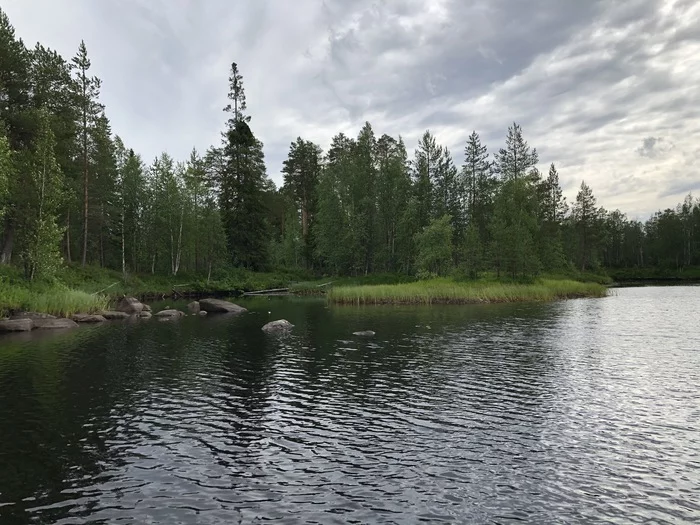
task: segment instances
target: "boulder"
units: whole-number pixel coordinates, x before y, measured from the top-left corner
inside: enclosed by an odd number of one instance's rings
[[[201,310],[211,313],[242,313],[247,312],[247,309],[233,303],[219,299],[207,298],[199,301]]]
[[[375,334],[375,332],[370,330],[365,330],[367,331],[358,331],[353,333],[354,336],[363,337],[373,337]]]
[[[142,311],[139,315],[140,318],[144,319],[148,319],[152,317],[152,313],[149,311]]]
[[[98,323],[105,322],[106,320],[105,316],[94,314],[76,314],[72,316],[72,320],[78,323]]]
[[[74,321],[70,319],[62,318],[57,318],[53,319],[33,319],[32,321],[35,329],[60,329],[77,328],[78,324]]]
[[[266,324],[262,327],[262,330],[267,333],[283,333],[289,331],[295,326],[288,321],[283,319],[270,322]]]
[[[11,316],[10,319],[56,319],[56,316],[44,313],[30,312],[21,312]]]
[[[129,314],[125,313],[126,312],[108,311],[104,311],[100,313],[105,319],[110,320],[124,320],[128,318],[129,318]]]
[[[152,310],[151,306],[147,304],[143,304],[143,307],[142,312],[152,312]]]
[[[190,313],[197,314],[199,313],[201,309],[200,304],[198,301],[193,301],[188,304],[187,307]]]
[[[168,309],[159,312],[155,314],[156,317],[163,318],[177,318],[181,317],[185,315],[185,313],[181,311],[173,309]]]
[[[33,320],[29,318],[25,318],[21,319],[16,319],[0,320],[0,332],[27,332],[33,330]]]
[[[133,297],[123,297],[117,305],[116,310],[122,312],[129,314],[139,314],[143,310],[144,306],[139,300]]]

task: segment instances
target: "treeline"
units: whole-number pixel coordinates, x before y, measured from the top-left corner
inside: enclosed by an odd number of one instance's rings
[[[262,144],[252,132],[241,74],[234,62],[229,77],[229,97],[221,143],[200,154],[194,149],[185,161],[177,161],[165,153],[147,163],[112,132],[100,95],[101,81],[91,74],[91,65],[84,42],[69,61],[39,44],[30,49],[17,37],[6,15],[0,9],[0,210],[3,226],[0,241],[0,263],[21,265],[28,279],[52,276],[63,263],[101,266],[131,273],[177,274],[184,271],[208,275],[234,266],[258,271],[273,268],[304,268],[319,274],[356,275],[374,272],[399,272],[415,275],[444,275],[454,271],[473,278],[486,270],[517,277],[545,271],[659,267],[678,268],[700,264],[700,202],[689,197],[676,209],[657,213],[645,223],[629,220],[622,212],[600,209],[590,188],[584,184],[570,207],[564,199],[555,165],[541,175],[537,151],[528,145],[518,124],[509,127],[504,147],[491,154],[475,131],[465,142],[463,163],[458,166],[430,132],[426,132],[411,155],[401,137],[377,136],[368,122],[355,139],[338,133],[325,154],[318,145],[300,138],[293,142],[283,167],[284,183],[278,190],[267,175]]]

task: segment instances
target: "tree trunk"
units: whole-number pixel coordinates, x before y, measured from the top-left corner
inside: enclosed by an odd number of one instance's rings
[[[122,207],[122,213],[121,244],[121,256],[122,272],[123,278],[126,282],[126,275],[125,252],[125,214],[124,207]]]
[[[83,107],[83,127],[82,131],[83,145],[83,179],[84,189],[83,224],[83,238],[82,261],[82,266],[86,266],[87,258],[88,234],[88,221],[89,199],[89,192],[88,185],[89,181],[88,168],[87,133],[87,107]],[[86,89],[84,83],[83,92],[85,94]]]
[[[69,264],[72,262],[71,251],[70,223],[70,208],[66,215],[66,232],[65,236],[66,250],[66,260]]]
[[[3,238],[3,243],[2,250],[0,253],[0,263],[5,264],[9,264],[12,258],[12,254],[13,250],[15,229],[14,221],[8,215],[5,219]]]

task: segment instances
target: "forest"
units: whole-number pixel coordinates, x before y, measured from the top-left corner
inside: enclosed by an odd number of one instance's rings
[[[548,273],[635,271],[640,272],[682,272],[700,264],[700,200],[689,196],[674,209],[659,211],[644,222],[629,219],[622,211],[602,208],[588,185],[583,181],[573,202],[564,199],[555,163],[543,172],[536,148],[530,146],[517,122],[505,130],[504,143],[490,150],[476,131],[465,131],[464,148],[458,160],[427,130],[416,145],[406,145],[400,136],[378,135],[367,122],[354,138],[338,132],[327,151],[300,136],[292,142],[282,168],[285,180],[279,189],[268,176],[262,142],[255,136],[252,115],[248,113],[242,73],[234,62],[229,72],[228,103],[222,114],[221,142],[200,153],[193,148],[188,158],[175,159],[165,151],[155,159],[145,159],[113,131],[104,105],[100,101],[101,80],[91,74],[91,63],[85,43],[80,41],[75,56],[67,58],[40,44],[28,48],[16,34],[7,15],[0,12],[0,264],[19,269],[26,281],[57,279],[65,268],[99,267],[119,271],[125,280],[132,275],[176,276],[183,272],[209,279],[237,269],[255,272],[294,269],[311,276],[355,276],[392,273],[421,278],[447,276],[475,279],[486,273],[516,279]]]

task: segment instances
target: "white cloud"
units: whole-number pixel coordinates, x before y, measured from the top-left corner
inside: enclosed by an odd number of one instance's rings
[[[696,107],[700,72],[695,66],[700,48],[700,5],[690,0],[632,0],[625,3],[536,0],[526,7],[516,0],[439,0],[380,1],[302,0],[296,2],[160,0],[127,0],[118,3],[87,0],[6,0],[4,7],[18,32],[30,46],[37,40],[71,58],[81,38],[85,38],[95,73],[103,79],[102,97],[116,133],[148,160],[163,150],[184,159],[194,145],[201,150],[218,141],[225,117],[228,68],[235,59],[243,72],[253,129],[265,144],[269,173],[276,181],[290,142],[300,135],[327,147],[333,135],[342,131],[354,136],[368,119],[378,133],[402,134],[410,150],[428,126],[461,164],[462,144],[473,128],[480,132],[492,152],[499,148],[510,123],[522,123],[528,142],[538,148],[543,164],[557,162],[570,199],[583,178],[592,186],[601,205],[637,216],[677,203],[689,189],[700,190],[700,180],[695,171],[700,154],[693,138],[700,130],[700,108]],[[639,155],[645,139],[656,138],[650,154]]]

